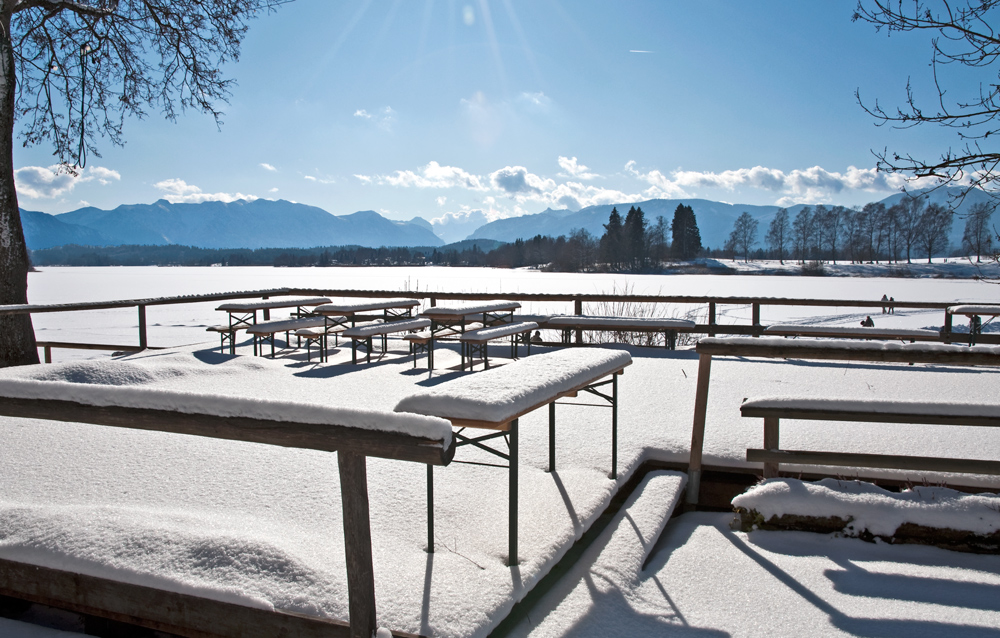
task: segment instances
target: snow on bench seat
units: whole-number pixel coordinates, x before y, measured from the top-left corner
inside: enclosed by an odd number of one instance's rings
[[[508,365],[457,378],[406,397],[397,403],[394,410],[447,418],[457,424],[471,422],[479,423],[481,427],[501,428],[516,418],[607,375],[622,371],[632,361],[629,353],[621,350],[573,348],[539,355],[518,361]]]
[[[885,328],[852,326],[831,326],[776,324],[764,328],[764,334],[772,336],[805,336],[836,337],[870,339],[890,339],[936,341],[941,339],[939,331],[922,329]]]
[[[526,322],[507,323],[489,327],[468,331],[461,335],[460,340],[464,342],[483,343],[493,340],[530,331],[538,328],[539,324],[535,322],[525,321]]]
[[[479,315],[500,312],[512,312],[522,306],[519,302],[498,302],[485,304],[454,306],[437,306],[428,308],[421,313],[424,316],[433,318],[438,317],[460,317],[474,315]]]
[[[289,332],[304,328],[312,328],[325,326],[326,322],[326,318],[322,317],[303,317],[305,318],[286,319],[269,321],[260,323],[247,327],[247,333],[257,335],[271,335],[281,332]]]
[[[216,308],[217,311],[234,312],[250,312],[255,310],[278,309],[294,307],[313,306],[317,306],[330,303],[331,299],[324,297],[314,297],[310,298],[289,298],[279,299],[272,301],[264,301],[237,303],[226,303],[221,305]]]
[[[956,315],[975,316],[979,315],[990,316],[995,316],[1000,315],[1000,305],[978,305],[967,304],[963,305],[950,306],[945,310],[949,314]]]
[[[430,319],[417,318],[407,320],[383,323],[379,323],[353,327],[347,329],[342,332],[342,336],[353,339],[367,339],[373,336],[378,336],[401,332],[418,330],[429,327],[431,323]]]
[[[420,305],[420,301],[416,299],[404,298],[362,301],[351,303],[329,303],[315,308],[314,311],[318,313],[329,314],[354,314],[368,311],[405,308],[412,308]]]

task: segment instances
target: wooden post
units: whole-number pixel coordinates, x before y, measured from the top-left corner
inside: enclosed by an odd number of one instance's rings
[[[514,566],[518,564],[518,540],[517,536],[518,532],[518,419],[514,419],[510,424],[509,443],[509,540],[508,566]]]
[[[549,465],[548,472],[555,472],[555,435],[556,437],[555,426],[556,404],[554,401],[549,404]]]
[[[427,538],[428,542],[427,553],[434,553],[434,484],[433,465],[429,464],[427,466]]]
[[[343,518],[349,603],[350,634],[352,638],[371,638],[377,628],[374,579],[366,466],[366,457],[361,454],[338,451],[338,459],[343,507]]]
[[[942,338],[945,343],[951,343],[952,326],[953,316],[945,310],[945,316],[944,325],[942,331]]]
[[[270,309],[263,309],[263,321],[270,321]],[[263,296],[261,300],[265,300],[269,299],[269,296]],[[256,313],[255,311],[254,323],[256,323]]]
[[[764,417],[764,441],[763,448],[769,451],[774,451],[779,449],[779,417]],[[765,462],[763,468],[763,479],[778,477],[779,466],[778,462]]]
[[[716,324],[716,302],[709,302],[709,313],[708,320],[709,328],[708,335],[714,337],[716,333],[713,329]]]
[[[574,301],[574,314],[579,316],[583,314],[582,309],[582,297],[577,296]],[[577,344],[583,344],[583,331],[581,328],[577,328],[575,338]]]
[[[147,349],[147,337],[146,314],[146,309],[145,305],[138,305],[139,348],[143,350]]]
[[[44,363],[52,363],[51,346],[44,346],[43,351],[44,349]]]
[[[755,337],[760,337],[760,303],[755,301],[752,305],[752,324],[755,329],[753,335]]]
[[[432,307],[436,307],[436,298],[434,297],[430,297],[430,306]]]
[[[699,497],[703,446],[704,440],[711,362],[713,356],[702,353],[699,357],[699,365],[692,431],[692,440],[688,471],[688,488],[686,500],[687,504],[691,506],[697,505]]]

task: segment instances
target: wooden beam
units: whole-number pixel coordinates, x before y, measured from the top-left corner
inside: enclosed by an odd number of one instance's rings
[[[1000,365],[1000,353],[982,349],[973,349],[963,346],[857,342],[839,347],[826,343],[774,338],[751,341],[741,339],[734,343],[724,340],[703,340],[695,347],[698,353],[719,356],[733,356],[771,358],[911,363],[931,363],[955,365]]]
[[[699,357],[699,366],[697,380],[692,430],[692,439],[689,458],[688,471],[689,476],[686,500],[687,505],[692,507],[698,504],[699,497],[703,450],[711,369],[712,355],[701,353]]]
[[[934,414],[929,411],[921,413],[902,410],[891,412],[871,409],[845,410],[813,408],[781,407],[761,407],[750,405],[745,405],[741,407],[742,417],[763,417],[766,423],[769,418],[781,419],[837,421],[942,425],[972,426],[987,427],[1000,427],[1000,405],[996,409],[997,413],[993,415],[975,415],[949,414],[945,412]],[[765,444],[768,449],[776,447]]]
[[[377,629],[375,593],[366,466],[366,456],[354,453],[338,452],[338,459],[343,507],[343,519],[349,599],[350,629],[350,638],[371,638]]]
[[[751,449],[747,450],[746,458],[748,462],[753,462],[825,466],[838,466],[960,473],[1000,475],[1000,461],[893,455],[847,453],[837,452]]]
[[[43,419],[165,432],[323,451],[343,451],[384,458],[446,466],[455,455],[455,439],[446,449],[441,442],[398,433],[369,430],[333,424],[314,424],[200,414],[191,414],[172,411],[114,406],[96,406],[56,399],[24,399],[0,397],[0,416]]]
[[[298,638],[346,638],[350,635],[347,624],[338,620],[316,618],[290,612],[265,610],[91,576],[4,559],[0,559],[0,594],[89,615],[97,616],[190,638],[271,638],[275,636],[294,636]]]

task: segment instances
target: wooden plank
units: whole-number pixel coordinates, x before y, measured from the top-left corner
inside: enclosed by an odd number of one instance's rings
[[[754,340],[730,339],[704,339],[695,347],[698,353],[719,356],[733,356],[771,358],[912,363],[931,363],[955,365],[1000,365],[1000,352],[959,346],[885,343],[870,343],[864,342],[839,345],[820,341],[792,341],[780,338]]]
[[[66,342],[42,341],[37,341],[36,344],[39,347],[71,349],[96,350],[118,351],[129,352],[138,352],[143,349],[136,345],[98,344]],[[161,348],[146,348],[149,349],[163,349]]]
[[[699,497],[703,450],[711,369],[712,355],[700,352],[692,430],[692,439],[688,467],[689,478],[686,499],[686,503],[692,507],[698,504]]]
[[[778,417],[769,416],[764,419],[764,449],[776,451],[780,449],[780,422]],[[778,476],[778,462],[764,462],[763,475],[764,479]]]
[[[338,459],[343,507],[343,519],[349,599],[350,632],[351,638],[371,638],[378,627],[377,623],[369,505],[365,456],[359,454],[339,452]]]
[[[345,638],[350,635],[347,624],[341,621],[310,617],[295,613],[260,609],[183,594],[4,559],[0,559],[0,594],[85,614],[93,615],[191,638],[271,638],[277,636],[294,636],[298,638]]]
[[[165,432],[314,450],[354,452],[370,456],[438,465],[448,465],[455,454],[455,439],[447,449],[439,442],[403,434],[362,429],[333,424],[327,425],[199,414],[189,414],[171,411],[113,406],[93,406],[70,401],[49,399],[22,399],[3,397],[0,401],[0,416],[43,419]]]
[[[892,455],[813,451],[751,449],[747,450],[746,458],[748,462],[756,462],[804,465],[837,466],[890,469],[995,475],[1000,475],[1000,461]]]
[[[811,420],[916,424],[996,427],[1000,427],[1000,406],[997,406],[997,415],[948,414],[918,413],[911,411],[888,412],[871,410],[841,410],[803,407],[764,407],[744,404],[741,408],[742,417],[764,417],[765,421],[769,418],[779,418],[801,420]]]

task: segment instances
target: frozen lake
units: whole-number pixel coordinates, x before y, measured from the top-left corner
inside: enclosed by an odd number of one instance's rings
[[[39,304],[130,299],[290,287],[326,289],[388,290],[401,292],[536,293],[615,293],[710,296],[747,296],[832,299],[880,299],[884,293],[900,301],[957,301],[1000,302],[1000,286],[972,280],[916,278],[695,275],[639,275],[562,273],[484,268],[415,267],[405,268],[378,267],[284,268],[260,267],[47,267],[29,275],[29,302]],[[103,343],[137,343],[137,314],[135,308],[35,315],[34,323],[38,340]],[[148,307],[149,344],[160,346],[212,341],[203,328],[225,320],[212,303]],[[762,323],[795,321],[853,325],[865,314],[858,308],[797,308],[765,307],[762,312]],[[878,325],[907,328],[925,328],[941,325],[941,312],[900,312]],[[706,309],[675,304],[655,309],[662,316],[697,316]],[[720,307],[719,323],[749,320],[749,307]],[[567,303],[524,305],[525,313],[571,313],[573,307]],[[98,356],[107,354],[64,350],[56,354],[57,359]],[[584,307],[585,314],[618,314],[614,308]]]

